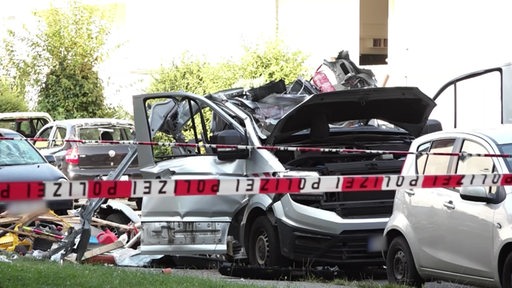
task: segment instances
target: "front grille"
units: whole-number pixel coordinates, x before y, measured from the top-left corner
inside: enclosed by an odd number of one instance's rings
[[[365,218],[388,217],[391,215],[393,207],[393,203],[395,192],[394,190],[385,190],[387,191],[341,192],[332,192],[324,193],[323,196],[317,195],[306,196],[309,194],[290,194],[290,197],[297,203],[311,207],[331,211],[336,213],[341,217],[346,219],[355,218]]]

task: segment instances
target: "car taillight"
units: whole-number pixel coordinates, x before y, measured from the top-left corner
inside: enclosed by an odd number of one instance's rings
[[[78,150],[76,147],[71,149],[66,150],[65,159],[66,162],[70,164],[73,164],[78,165],[79,163],[79,157]]]

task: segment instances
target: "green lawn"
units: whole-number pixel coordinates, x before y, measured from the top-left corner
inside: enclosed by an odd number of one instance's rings
[[[14,288],[18,287],[27,288],[38,287],[36,288],[47,287],[52,288],[63,287],[70,288],[93,287],[120,287],[124,288],[147,287],[155,288],[164,287],[226,287],[230,288],[241,287],[262,287],[253,285],[230,283],[226,281],[214,280],[204,278],[183,276],[150,272],[146,270],[136,270],[110,266],[66,263],[62,264],[53,261],[19,258],[14,260],[10,263],[0,262],[0,288]]]

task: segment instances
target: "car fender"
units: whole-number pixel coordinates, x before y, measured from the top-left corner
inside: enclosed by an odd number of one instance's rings
[[[402,235],[403,235],[412,252],[413,251],[417,251],[419,249],[421,249],[414,244],[418,242],[415,238],[414,231],[412,231],[409,221],[406,216],[402,213],[393,213],[388,222],[384,231],[384,237],[386,242],[383,248],[383,256],[387,255],[387,252],[390,241],[388,241],[389,234],[391,234],[390,231],[398,231]],[[421,265],[421,259],[415,259],[415,265],[419,272],[419,269]]]
[[[272,205],[272,197],[266,194],[258,194],[249,198],[249,200],[244,212],[243,223],[245,223],[249,215],[253,209],[258,208],[262,210],[266,211],[270,205]]]
[[[240,233],[239,238],[240,236],[241,243],[243,243],[245,237],[244,236],[248,218],[251,213],[254,209],[260,209],[264,211],[268,211],[268,207],[272,205],[272,199],[270,195],[264,194],[256,194],[249,198],[249,199],[245,208],[243,216],[242,221],[240,224]]]
[[[111,209],[120,211],[124,214],[134,223],[138,223],[142,222],[139,216],[132,208],[125,204],[117,200],[109,200],[106,204],[102,204],[100,209],[107,209],[111,208]]]

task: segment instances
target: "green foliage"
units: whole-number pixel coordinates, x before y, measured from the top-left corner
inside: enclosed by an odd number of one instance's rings
[[[203,60],[193,59],[189,54],[184,54],[178,63],[173,62],[170,67],[161,67],[159,71],[153,75],[153,80],[149,88],[149,92],[180,91],[184,91],[200,95],[224,89],[231,86],[236,80],[236,76],[238,73],[238,65],[230,62],[226,62],[218,64],[212,64]]]
[[[169,67],[163,67],[153,75],[153,80],[149,88],[149,92],[180,91],[185,91],[201,95],[225,89],[243,86],[254,86],[243,84],[253,81],[257,78],[258,84],[264,84],[273,80],[277,80],[284,79],[286,83],[290,83],[299,77],[306,75],[308,69],[304,64],[306,57],[301,51],[287,51],[281,41],[271,41],[260,47],[250,48],[246,48],[246,53],[238,63],[227,61],[214,64],[201,60],[194,59],[188,54],[182,55],[181,59],[178,63],[174,63]]]
[[[107,105],[105,109],[102,117],[110,118],[123,119],[129,119],[133,120],[133,115],[127,111],[120,105],[115,106],[109,105]]]
[[[23,98],[15,93],[11,88],[8,82],[4,79],[0,79],[0,96],[2,100],[0,107],[0,113],[5,112],[12,112],[27,111],[28,108]]]
[[[307,57],[300,51],[288,51],[280,40],[265,42],[264,45],[258,46],[252,48],[248,47],[244,48],[246,52],[241,61],[241,76],[245,79],[256,79],[262,77],[266,83],[267,82],[283,79],[286,83],[290,83],[299,77],[305,76],[307,72],[307,68],[303,65]]]
[[[85,63],[78,67],[74,67],[70,65],[60,65],[54,68],[47,74],[46,79],[40,91],[37,109],[41,111],[51,111],[52,116],[56,119],[64,119],[94,117],[103,117],[105,109],[104,104],[103,87],[99,78],[98,73]]]
[[[103,115],[107,109],[104,102],[103,89],[101,81],[94,67],[103,61],[105,53],[102,49],[106,42],[110,29],[107,14],[93,6],[82,5],[77,1],[65,2],[69,5],[61,9],[53,8],[35,14],[40,22],[35,29],[26,29],[18,34],[13,31],[8,31],[8,37],[4,43],[5,58],[2,62],[3,71],[13,82],[16,93],[23,96],[27,94],[38,97],[30,101],[37,103],[37,110],[50,112],[56,119],[80,117],[95,117]]]

